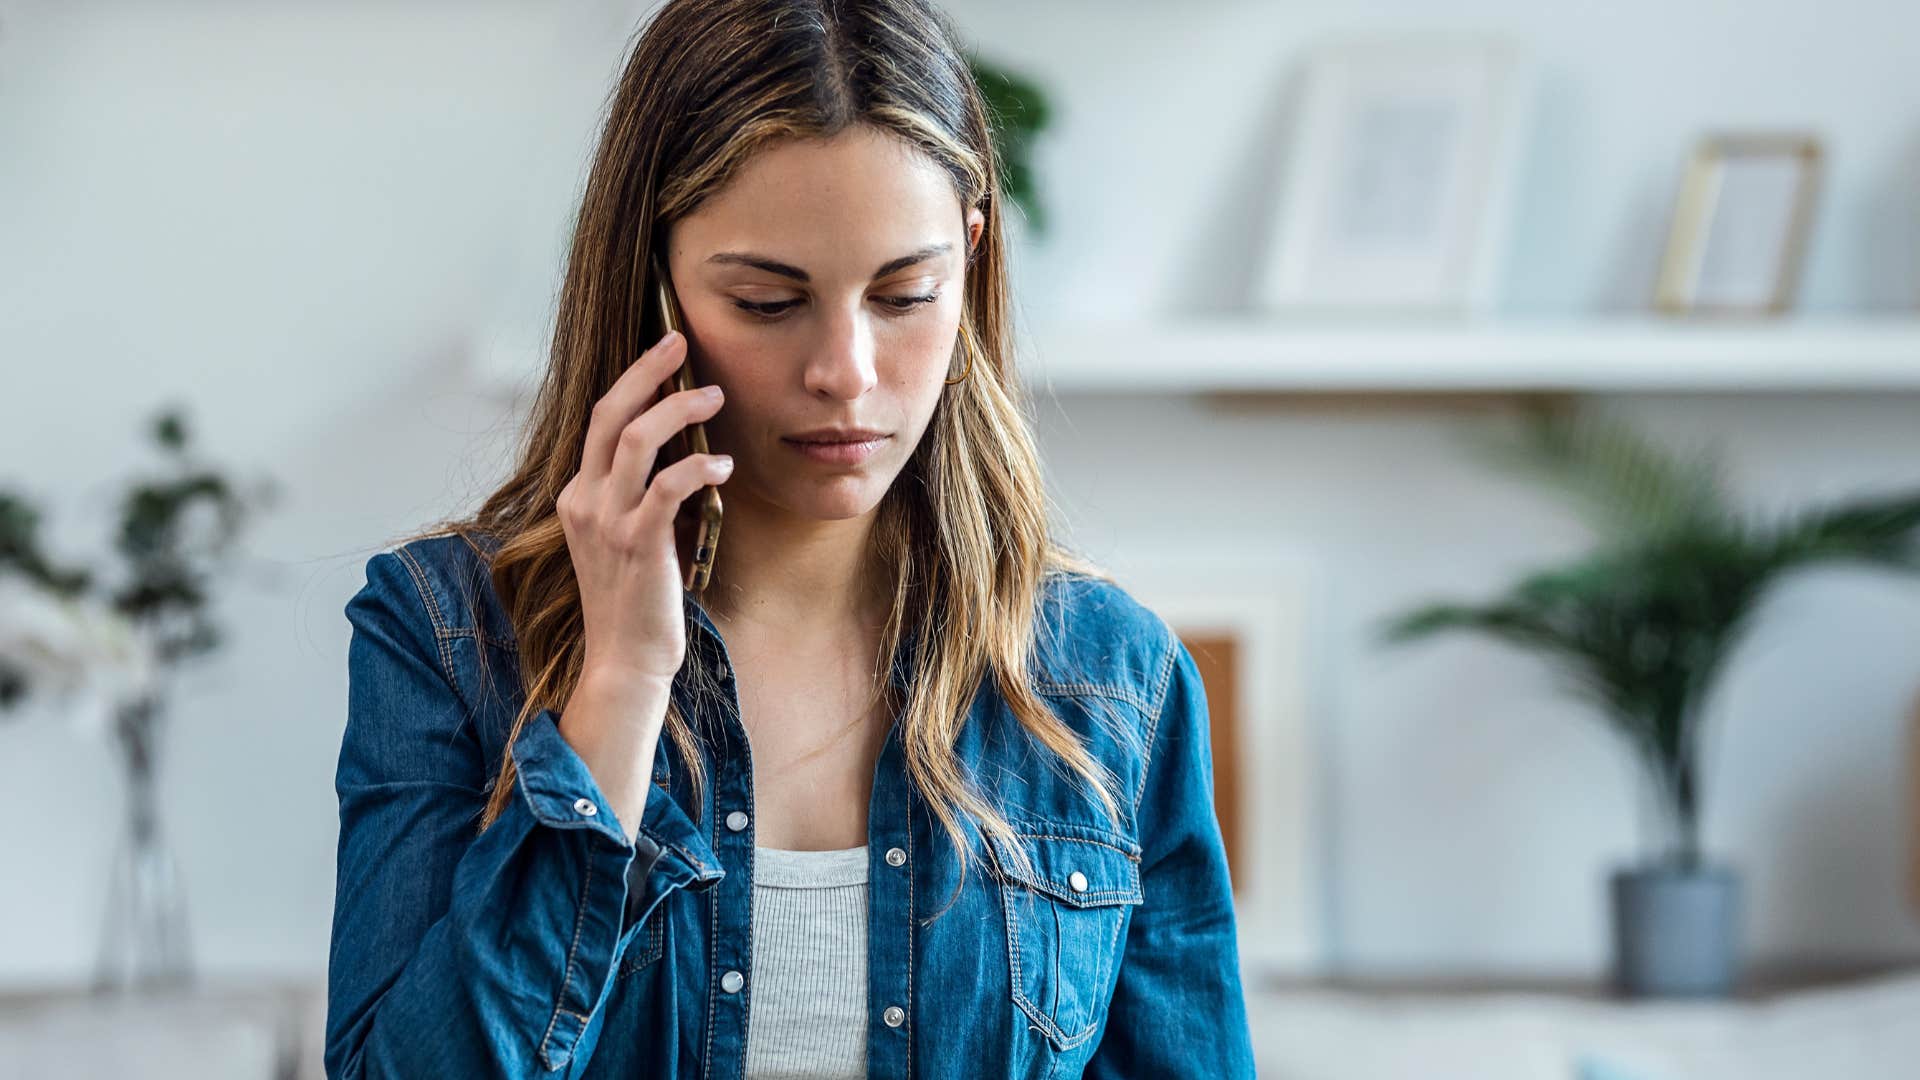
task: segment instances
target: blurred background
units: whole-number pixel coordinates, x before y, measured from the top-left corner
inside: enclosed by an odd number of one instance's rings
[[[1920,10],[1902,0],[1184,2],[947,0],[987,83],[1006,105],[1022,361],[1062,530],[1177,627],[1203,660],[1213,710],[1217,803],[1233,863],[1246,983],[1264,1075],[1288,1077],[1897,1077],[1920,1057],[1920,580],[1913,559],[1920,449]],[[332,780],[345,715],[347,602],[385,538],[477,503],[498,479],[544,348],[573,205],[610,86],[651,3],[0,2],[0,690],[14,686],[0,723],[0,1076],[317,1076],[338,819]],[[1464,634],[1390,648],[1382,628],[1439,599],[1486,606],[1450,613]],[[1574,693],[1556,672],[1608,673],[1599,702]],[[1536,572],[1579,567],[1582,574],[1511,593]],[[1506,463],[1479,451],[1482,435],[1510,436]]]

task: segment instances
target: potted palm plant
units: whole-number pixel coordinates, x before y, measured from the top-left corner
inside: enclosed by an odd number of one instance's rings
[[[1388,642],[1404,642],[1449,630],[1469,630],[1538,653],[1566,677],[1568,689],[1592,705],[1635,755],[1660,811],[1661,837],[1642,861],[1615,869],[1610,880],[1614,986],[1626,996],[1709,996],[1729,993],[1739,976],[1740,879],[1733,867],[1706,858],[1700,843],[1702,705],[1771,586],[1796,569],[1841,559],[1904,572],[1920,569],[1920,490],[1857,499],[1767,518],[1733,506],[1715,451],[1680,456],[1658,448],[1621,423],[1590,414],[1535,409],[1525,416],[1519,438],[1502,436],[1479,444],[1499,462],[1536,475],[1575,500],[1602,537],[1596,549],[1568,564],[1531,573],[1499,598],[1479,604],[1433,603],[1391,618],[1383,634]]]

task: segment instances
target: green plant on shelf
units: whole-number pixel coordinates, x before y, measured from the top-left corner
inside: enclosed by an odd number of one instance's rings
[[[1003,167],[1002,182],[1006,196],[1020,207],[1036,235],[1046,232],[1046,211],[1039,197],[1031,153],[1038,136],[1048,125],[1052,115],[1045,93],[1036,82],[994,63],[969,54],[969,66],[986,102],[993,142]]]

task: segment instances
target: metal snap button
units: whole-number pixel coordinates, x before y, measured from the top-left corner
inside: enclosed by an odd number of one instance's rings
[[[883,1013],[883,1020],[887,1026],[897,1028],[904,1022],[905,1016],[904,1009],[896,1005],[887,1007]]]
[[[597,806],[590,800],[584,797],[577,799],[573,805],[576,812],[584,816],[594,816],[597,812]]]
[[[738,970],[730,970],[723,975],[721,981],[722,989],[729,994],[738,992],[744,984],[744,976]]]
[[[731,831],[738,832],[745,828],[750,820],[747,814],[737,810],[727,814],[726,825]]]
[[[906,860],[906,855],[902,848],[896,847],[892,847],[885,854],[885,861],[891,866],[898,867],[904,864]]]
[[[1085,892],[1088,888],[1088,880],[1082,872],[1078,871],[1073,871],[1069,877],[1069,884],[1074,891],[1079,892]]]

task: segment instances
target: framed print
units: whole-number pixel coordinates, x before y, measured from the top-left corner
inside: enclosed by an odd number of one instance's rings
[[[1261,305],[1280,312],[1307,309],[1471,313],[1490,308],[1505,240],[1509,195],[1523,121],[1531,99],[1532,69],[1516,48],[1497,38],[1397,36],[1361,39],[1317,49],[1305,65],[1284,185],[1258,293]]]
[[[1323,962],[1323,875],[1316,743],[1309,729],[1307,682],[1311,584],[1318,579],[1303,556],[1270,553],[1194,558],[1192,550],[1146,550],[1135,548],[1106,559],[1106,565],[1131,595],[1166,621],[1193,655],[1205,685],[1214,768],[1214,798],[1232,874],[1242,958],[1264,973],[1314,974]]]
[[[1774,315],[1792,307],[1821,176],[1824,151],[1817,137],[1804,134],[1718,134],[1705,137],[1693,152],[1685,171],[1656,288],[1655,307],[1669,314]]]

